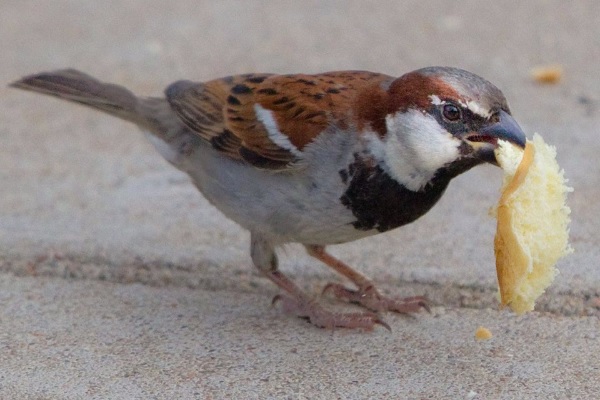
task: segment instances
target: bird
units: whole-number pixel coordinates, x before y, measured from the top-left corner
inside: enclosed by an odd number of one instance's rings
[[[425,67],[396,77],[368,71],[338,71],[315,74],[283,74],[253,73],[229,76],[203,82],[181,80],[168,85],[162,97],[138,97],[122,86],[105,83],[75,69],[65,69],[26,76],[9,86],[53,96],[90,107],[133,123],[143,130],[158,152],[171,164],[188,175],[201,194],[224,215],[250,232],[250,257],[257,269],[280,289],[273,299],[285,312],[304,319],[317,327],[372,330],[378,325],[391,329],[380,315],[387,311],[411,315],[429,307],[425,296],[401,298],[384,295],[373,281],[329,253],[326,247],[386,232],[411,223],[428,212],[439,200],[452,179],[480,164],[498,164],[493,153],[501,139],[523,148],[527,138],[513,117],[502,91],[485,79],[473,73],[455,67]],[[364,307],[360,312],[339,312],[325,307],[319,299],[304,292],[279,268],[277,250],[288,243],[298,243],[304,246],[308,254],[349,280],[353,287],[331,282],[322,289],[337,298]]]

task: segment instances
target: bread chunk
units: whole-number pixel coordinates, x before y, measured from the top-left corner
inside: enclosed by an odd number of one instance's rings
[[[505,174],[503,180],[502,193],[497,208],[497,230],[494,243],[500,300],[503,306],[508,306],[518,314],[533,310],[536,300],[552,282],[558,273],[555,265],[559,259],[573,251],[567,239],[569,235],[570,210],[566,203],[566,196],[572,189],[566,185],[564,174],[556,161],[556,149],[546,144],[539,134],[535,134],[532,141],[528,140],[524,153],[520,148],[502,140],[496,152],[496,157]]]

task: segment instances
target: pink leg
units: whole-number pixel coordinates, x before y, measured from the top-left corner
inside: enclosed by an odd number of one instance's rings
[[[254,264],[260,269],[263,274],[285,292],[274,297],[273,304],[278,302],[282,304],[284,311],[306,319],[312,324],[319,327],[332,329],[337,327],[350,328],[359,328],[371,330],[378,324],[390,330],[389,326],[374,313],[369,312],[355,313],[337,313],[326,310],[315,300],[309,297],[287,277],[278,270],[277,259],[271,244],[258,235],[252,234],[251,254]]]
[[[349,289],[340,284],[334,283],[330,283],[323,288],[323,293],[330,291],[337,297],[353,303],[359,304],[369,309],[377,312],[382,311],[392,311],[404,314],[408,314],[418,312],[423,308],[429,311],[429,307],[426,298],[422,296],[409,297],[400,299],[386,297],[379,293],[371,280],[356,271],[346,264],[327,253],[323,246],[316,246],[306,246],[309,255],[321,261],[336,271],[350,280],[357,286],[357,290]]]
[[[381,325],[387,329],[391,330],[389,326],[375,314],[371,313],[339,313],[331,312],[325,309],[315,300],[310,298],[305,294],[290,280],[284,275],[278,271],[267,273],[267,277],[288,294],[278,294],[273,299],[273,304],[280,302],[285,312],[307,319],[313,325],[324,328],[333,329],[337,327],[350,328],[360,328],[368,330],[372,330],[376,324]]]

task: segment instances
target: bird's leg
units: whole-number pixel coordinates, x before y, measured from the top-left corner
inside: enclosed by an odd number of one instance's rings
[[[263,274],[286,293],[274,296],[273,305],[277,302],[282,304],[284,311],[306,319],[312,324],[319,327],[332,329],[336,327],[351,328],[361,328],[369,330],[373,329],[376,324],[382,325],[389,330],[389,326],[374,313],[334,313],[323,308],[316,300],[309,297],[287,277],[279,271],[277,259],[273,246],[259,235],[253,233],[251,237],[251,254],[253,262]]]
[[[426,298],[422,296],[409,297],[397,299],[387,297],[379,293],[372,281],[328,253],[323,246],[307,245],[306,247],[308,254],[324,263],[353,282],[358,289],[349,289],[340,284],[334,283],[330,283],[323,288],[323,293],[330,291],[337,297],[363,306],[370,310],[377,311],[392,311],[405,314],[417,312],[422,308],[430,311]]]

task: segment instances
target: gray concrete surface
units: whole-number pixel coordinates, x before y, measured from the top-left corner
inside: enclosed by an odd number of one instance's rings
[[[0,399],[290,398],[591,399],[600,397],[600,202],[600,73],[600,2],[530,1],[526,2],[366,1],[103,1],[4,1],[0,5],[0,250]],[[133,126],[75,106],[6,88],[5,84],[27,73],[73,66],[100,78],[122,84],[142,95],[158,95],[167,84],[181,78],[200,80],[247,71],[314,72],[337,69],[368,69],[397,75],[425,65],[454,65],[479,73],[502,87],[518,120],[527,132],[539,132],[558,148],[558,158],[575,190],[569,200],[573,211],[572,240],[576,253],[560,262],[561,275],[540,302],[540,311],[521,317],[497,310],[492,242],[495,225],[486,210],[497,200],[501,171],[483,166],[457,179],[438,206],[414,225],[380,236],[332,248],[332,252],[362,270],[391,293],[428,295],[436,305],[432,314],[409,319],[387,314],[393,333],[380,329],[370,333],[318,330],[269,306],[276,289],[257,275],[248,258],[248,234],[223,217],[198,195],[185,176],[168,166]],[[282,257],[282,268],[315,295],[333,275],[291,245]],[[564,67],[564,79],[557,85],[542,86],[530,80],[531,67],[556,63]],[[495,335],[490,341],[476,342],[472,336],[478,324],[489,327]]]

